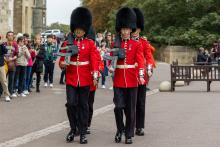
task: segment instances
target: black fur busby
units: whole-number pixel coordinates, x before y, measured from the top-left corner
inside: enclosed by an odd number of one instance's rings
[[[82,7],[77,7],[79,8],[74,9],[71,15],[70,26],[71,32],[75,32],[73,31],[77,28],[79,28],[83,29],[86,33],[87,34],[92,24],[92,16],[90,11],[86,8]]]
[[[116,28],[115,26],[116,32],[120,32],[120,29],[123,28],[131,28],[133,32],[134,31],[136,30],[136,16],[135,12],[131,9],[127,7],[124,7],[122,8],[117,12],[116,17]]]
[[[91,26],[88,32],[87,37],[88,38],[93,40],[94,42],[96,39],[96,34],[95,29]]]
[[[133,8],[134,12],[136,13],[137,23],[136,22],[137,28],[140,28],[143,32],[144,28],[144,16],[142,12],[139,8]]]

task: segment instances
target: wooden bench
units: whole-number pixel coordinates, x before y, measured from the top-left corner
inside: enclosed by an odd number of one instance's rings
[[[184,79],[189,79],[185,77],[188,77],[190,76],[190,72],[186,69],[187,70],[181,70],[183,69],[175,70],[178,68],[174,69],[172,73],[173,75],[174,76],[178,78],[179,77],[184,77],[186,78]],[[172,65],[176,66],[180,65],[178,64],[178,60],[175,61],[174,62],[173,60]],[[184,81],[188,86],[189,84],[189,82],[191,82],[187,80],[185,81]]]
[[[207,92],[211,91],[210,90],[210,86],[212,81],[220,81],[220,66],[216,65],[172,65],[172,63],[170,67],[171,75],[171,91],[175,91],[175,85],[176,81],[184,81],[188,83],[192,81],[203,81],[207,82]]]

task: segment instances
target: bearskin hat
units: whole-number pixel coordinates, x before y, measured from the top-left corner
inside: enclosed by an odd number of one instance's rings
[[[122,8],[117,12],[116,17],[116,28],[115,26],[116,32],[120,32],[120,29],[123,28],[131,28],[133,32],[134,31],[136,30],[136,17],[135,13],[132,9],[127,7],[124,7]]]
[[[142,12],[139,8],[133,8],[134,12],[136,13],[137,23],[136,22],[137,28],[140,28],[143,32],[144,28],[144,16]]]
[[[77,7],[79,8],[74,9],[71,15],[70,26],[71,32],[75,32],[73,31],[77,28],[79,28],[83,29],[86,33],[87,34],[92,24],[92,16],[90,11],[86,8],[82,7]]]
[[[87,37],[88,38],[93,40],[94,42],[96,39],[96,34],[95,29],[91,26],[88,32]]]

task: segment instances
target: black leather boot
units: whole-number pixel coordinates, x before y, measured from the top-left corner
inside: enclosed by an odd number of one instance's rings
[[[87,144],[88,142],[86,135],[80,135],[80,144]]]
[[[117,131],[115,137],[115,141],[116,143],[120,143],[122,138],[123,132]]]
[[[131,137],[126,137],[125,142],[125,144],[132,144],[133,142]]]
[[[70,143],[70,142],[74,141],[74,131],[73,130],[69,130],[71,131],[67,134],[66,138],[66,142]]]
[[[142,128],[137,128],[135,134],[138,136],[144,136],[144,129]]]

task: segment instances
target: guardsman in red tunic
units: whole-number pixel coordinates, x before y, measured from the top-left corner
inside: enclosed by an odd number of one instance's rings
[[[114,79],[113,83],[114,89],[114,99],[113,99],[115,106],[114,110],[117,128],[117,132],[115,136],[115,142],[117,143],[121,142],[122,134],[125,133],[125,144],[132,144],[132,137],[134,136],[135,114],[136,103],[137,93],[138,81],[143,84],[144,82],[144,59],[141,44],[140,42],[133,40],[130,37],[132,31],[135,31],[136,27],[136,16],[134,11],[127,7],[125,7],[120,9],[116,15],[116,30],[119,34],[117,38],[114,43],[114,47],[117,47],[116,44],[120,44],[118,47],[120,51],[112,53],[118,57],[114,74]],[[139,73],[136,72],[136,68],[135,63],[138,63],[138,67]],[[124,126],[123,117],[124,112],[126,120]],[[123,56],[124,53],[124,58]]]
[[[88,123],[87,134],[90,134],[90,130],[93,114],[93,107],[95,96],[96,91],[97,89],[97,85],[93,86],[95,85],[93,83],[90,87],[89,99],[88,103],[89,107],[89,116]],[[99,67],[98,78],[99,79],[101,75],[100,72],[102,72],[104,69],[104,65],[102,61],[101,60],[100,52],[97,50],[97,60],[99,64],[98,63]]]
[[[153,57],[151,51],[151,47],[148,41],[140,36],[140,32],[144,30],[144,18],[143,14],[140,9],[136,8],[133,8],[133,9],[136,14],[137,20],[137,24],[136,22],[137,27],[136,31],[132,33],[132,39],[138,41],[142,44],[144,57],[145,59],[145,81],[144,85],[139,85],[138,88],[138,92],[136,108],[136,135],[141,136],[145,135],[144,134],[145,113],[145,109],[146,93],[146,87],[148,83],[149,77],[152,76],[152,70],[154,62]]]
[[[72,41],[69,39],[65,42],[64,47],[70,45],[77,47],[77,53],[74,51],[75,54],[72,55],[67,64],[64,56],[60,58],[60,66],[66,66],[66,89],[67,101],[66,106],[67,110],[67,114],[70,124],[71,129],[66,138],[66,142],[72,142],[74,139],[74,135],[77,127],[79,129],[80,137],[80,144],[87,144],[86,130],[88,125],[88,102],[90,89],[90,85],[93,83],[95,85],[97,84],[98,70],[98,64],[96,58],[97,58],[96,47],[94,41],[85,37],[90,29],[92,22],[92,17],[90,12],[87,8],[79,7],[72,11],[70,25],[71,31],[70,35],[74,35]],[[90,74],[93,73],[93,76]]]
[[[93,107],[95,96],[96,91],[97,87],[97,85],[95,85],[92,83],[90,87],[89,99],[88,101],[89,111],[88,126],[87,130],[87,134],[90,134],[90,128],[92,120],[93,114]],[[104,66],[101,60],[100,51],[98,50],[96,50],[96,58],[98,59],[96,59],[98,63],[98,70],[99,70],[98,74],[98,78],[100,78],[100,71],[103,71],[104,70]],[[95,34],[96,36],[94,28],[92,27],[91,27],[89,32],[87,36],[89,38],[93,40],[94,41],[96,40],[95,37],[96,39]],[[96,45],[97,47],[97,44]]]

